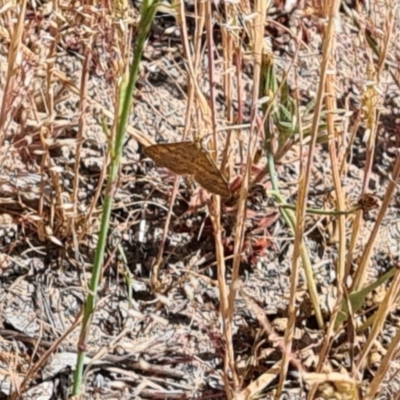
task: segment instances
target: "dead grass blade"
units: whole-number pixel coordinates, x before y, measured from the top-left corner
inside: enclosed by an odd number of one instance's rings
[[[4,129],[6,121],[10,111],[8,108],[12,103],[11,98],[12,92],[15,88],[16,79],[15,79],[18,74],[21,67],[20,63],[22,60],[21,53],[23,29],[26,16],[26,12],[27,0],[22,0],[18,5],[19,8],[18,13],[18,19],[14,31],[10,33],[11,40],[7,62],[7,74],[4,88],[0,113],[0,147],[2,146],[4,139]]]
[[[282,368],[279,379],[279,384],[275,398],[279,399],[282,393],[288,369],[288,355],[292,348],[292,342],[296,317],[296,294],[298,282],[298,276],[299,264],[303,239],[305,211],[308,197],[309,183],[315,148],[317,140],[318,129],[325,90],[329,66],[328,62],[331,57],[335,34],[335,21],[338,17],[338,13],[340,4],[340,0],[333,0],[326,15],[328,20],[327,25],[323,39],[323,57],[320,69],[320,77],[311,132],[311,140],[309,145],[307,162],[304,170],[301,171],[299,183],[299,187],[298,206],[296,214],[296,222],[295,239],[292,263],[292,271],[290,287],[290,297],[288,307],[288,326],[285,333],[285,346],[288,350],[283,355],[282,364]]]

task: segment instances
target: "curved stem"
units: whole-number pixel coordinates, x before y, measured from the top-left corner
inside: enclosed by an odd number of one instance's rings
[[[323,215],[329,215],[336,216],[345,215],[349,215],[356,212],[360,210],[361,208],[360,206],[356,206],[348,210],[338,211],[340,210],[326,210],[322,209],[306,208],[306,213],[310,214]],[[294,210],[296,210],[296,205],[288,204],[279,204],[278,207],[286,208]]]

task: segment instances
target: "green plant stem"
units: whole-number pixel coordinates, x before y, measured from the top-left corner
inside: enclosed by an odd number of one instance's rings
[[[81,390],[84,363],[87,346],[87,339],[91,320],[96,304],[98,286],[103,262],[110,219],[114,195],[117,188],[119,167],[125,135],[125,130],[127,123],[130,110],[132,105],[133,93],[145,42],[153,20],[158,4],[158,0],[143,0],[140,12],[141,18],[137,30],[137,37],[133,54],[133,59],[130,70],[128,82],[126,83],[125,76],[121,83],[119,104],[121,104],[121,108],[116,107],[117,110],[121,109],[121,113],[118,113],[117,127],[115,138],[115,142],[110,144],[109,152],[111,153],[106,193],[104,200],[101,224],[93,266],[92,276],[89,285],[88,294],[84,306],[84,311],[81,330],[78,347],[78,357],[74,376],[73,391],[73,395],[78,395]]]
[[[349,293],[349,299],[351,306],[351,312],[354,314],[361,309],[361,307],[365,304],[365,300],[366,296],[370,294],[374,290],[382,284],[389,280],[396,273],[397,269],[396,267],[393,267],[383,275],[373,282],[366,287],[356,292]],[[337,316],[335,323],[335,329],[337,329],[340,325],[348,316],[349,311],[348,309],[347,302],[343,301],[341,305],[341,309]],[[360,332],[367,328],[371,323],[376,316],[374,313],[362,326],[357,328],[357,331]]]
[[[273,118],[272,111],[276,96],[282,88],[284,81],[279,87],[274,68],[273,59],[265,55],[263,59],[262,78],[260,82],[260,95],[268,97],[272,95],[272,100],[263,103],[265,139],[265,149],[267,160],[269,173],[273,189],[272,193],[275,197],[277,201],[283,205],[287,204],[279,192],[279,188],[275,166],[275,161],[274,146],[278,146],[279,140],[271,125]],[[310,298],[314,308],[318,325],[322,330],[324,325],[322,313],[319,303],[317,290],[314,279],[310,260],[306,246],[302,243],[300,250],[302,260],[306,275],[308,289],[310,294]],[[296,219],[294,212],[289,208],[280,207],[279,210],[289,229],[292,235],[295,235]]]
[[[308,290],[309,290],[310,298],[313,305],[319,327],[323,330],[324,324],[323,317],[321,309],[313,273],[311,263],[306,246],[302,243],[300,251],[306,277]],[[295,215],[291,208],[294,206],[288,205],[282,195],[276,190],[272,190],[267,193],[273,195],[280,204],[280,211],[285,221],[289,228],[292,235],[294,236],[296,220]],[[274,186],[274,181],[272,176],[275,171],[274,164],[268,158],[268,164],[273,188]]]
[[[356,212],[360,210],[360,209],[359,205],[348,210],[338,211],[340,210],[326,210],[322,209],[306,208],[306,213],[310,214],[323,215],[337,216],[344,215],[349,215]],[[296,205],[290,204],[279,204],[279,207],[284,208],[295,210],[296,210]]]

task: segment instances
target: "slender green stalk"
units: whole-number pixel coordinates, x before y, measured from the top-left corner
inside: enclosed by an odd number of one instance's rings
[[[351,310],[353,314],[359,311],[364,304],[367,296],[374,290],[382,284],[389,280],[396,273],[397,269],[396,267],[392,267],[392,268],[380,277],[366,287],[356,292],[349,293],[349,301],[351,306]],[[344,300],[341,305],[341,309],[337,316],[335,323],[335,330],[339,327],[341,323],[345,321],[348,316],[348,303]],[[363,331],[375,318],[376,314],[374,313],[363,325],[358,327],[357,330],[359,332]]]
[[[335,210],[328,210],[322,209],[306,208],[305,210],[307,214],[324,215],[336,216],[345,215],[349,215],[356,212],[360,210],[361,208],[359,205],[348,210],[341,210],[343,211]],[[289,209],[296,210],[296,205],[290,204],[280,204],[279,207]]]
[[[158,0],[143,0],[141,7],[141,18],[137,30],[137,37],[133,54],[133,59],[127,84],[125,76],[121,83],[120,94],[121,113],[118,112],[118,117],[115,142],[110,144],[109,150],[110,154],[110,161],[106,193],[104,201],[101,225],[95,256],[91,280],[89,284],[88,295],[84,307],[84,312],[80,337],[78,347],[78,356],[76,368],[74,376],[73,395],[78,395],[81,390],[82,379],[85,355],[87,346],[86,343],[90,326],[91,319],[96,305],[97,292],[104,256],[112,206],[113,202],[113,198],[117,188],[117,180],[125,134],[125,130],[127,123],[129,114],[132,104],[133,93],[145,42],[153,20],[156,10],[158,4]]]
[[[306,246],[302,242],[300,249],[300,253],[306,277],[307,286],[309,291],[311,301],[313,305],[319,327],[322,329],[324,325],[324,322],[319,300],[315,281],[311,263]],[[268,193],[274,196],[277,201],[281,204],[280,210],[281,214],[285,221],[292,235],[295,233],[296,221],[295,213],[290,209],[285,209],[284,207],[288,206],[285,201],[282,195],[277,191],[269,191]],[[272,178],[270,182],[273,182]]]
[[[275,155],[274,150],[279,148],[281,141],[285,142],[287,138],[280,137],[281,133],[285,136],[282,132],[275,132],[272,128],[273,115],[278,122],[284,118],[278,111],[274,111],[279,107],[274,107],[275,99],[277,93],[281,88],[276,77],[273,59],[266,54],[263,58],[262,71],[262,78],[260,84],[260,94],[272,98],[263,105],[263,110],[266,115],[264,117],[265,122],[264,126],[265,132],[265,149],[267,160],[269,173],[273,190],[268,193],[273,195],[281,207],[279,208],[280,212],[288,227],[292,235],[295,235],[296,223],[296,218],[294,213],[279,192],[279,188],[275,164]],[[324,325],[322,313],[320,308],[316,286],[313,275],[311,263],[306,246],[302,242],[300,252],[306,274],[307,284],[311,299],[316,315],[317,322],[322,330]],[[293,126],[293,132],[297,126]]]

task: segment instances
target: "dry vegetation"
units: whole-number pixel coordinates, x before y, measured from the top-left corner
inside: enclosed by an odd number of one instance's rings
[[[369,2],[305,1],[299,3],[235,0],[161,3],[153,21],[151,1],[145,0],[144,5],[102,1],[89,3],[21,0],[0,3],[0,248],[0,398],[63,399],[78,393],[88,398],[212,399],[377,399],[400,398],[398,373],[399,313],[399,202],[396,188],[400,171],[399,143],[400,91],[399,4],[397,0],[373,0]],[[145,149],[157,142],[169,144]]]

